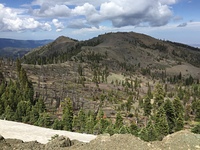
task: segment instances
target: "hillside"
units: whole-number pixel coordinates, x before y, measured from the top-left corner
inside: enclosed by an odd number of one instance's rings
[[[132,65],[138,65],[139,62],[143,67],[151,66],[152,68],[157,67],[161,67],[176,65],[177,63],[186,62],[198,67],[200,63],[199,60],[200,50],[197,48],[182,44],[168,41],[164,41],[156,39],[146,35],[132,32],[126,33],[120,32],[118,33],[109,33],[84,41],[74,41],[74,45],[68,45],[72,42],[67,40],[70,38],[65,38],[65,43],[63,43],[65,37],[60,37],[51,44],[47,46],[42,47],[35,50],[38,53],[36,54],[32,52],[26,55],[26,62],[30,62],[29,58],[36,57],[36,58],[40,57],[44,59],[45,57],[49,59],[51,58],[53,59],[58,57],[62,57],[63,54],[67,53],[68,58],[60,59],[63,61],[68,60],[73,57],[77,57],[84,53],[93,52],[103,54],[107,53],[109,58],[110,59],[122,63],[126,62]],[[62,42],[60,42],[60,38],[63,38]],[[55,52],[51,51],[57,51],[55,56]],[[48,62],[44,61],[44,63],[48,63]],[[44,48],[45,50],[46,53],[44,53]],[[71,52],[69,56],[69,51]],[[52,63],[52,61],[49,62]]]
[[[14,58],[21,57],[23,56],[34,48],[45,45],[52,41],[53,40],[22,40],[10,39],[0,38],[0,56],[3,57],[7,57]]]
[[[200,53],[199,49],[184,44],[167,41],[158,40],[146,35],[131,32],[129,33],[109,33],[84,41],[78,41],[67,37],[61,36],[54,41],[44,46],[35,49],[24,56],[22,60],[13,61],[5,58],[0,60],[2,74],[0,74],[2,84],[0,87],[0,117],[4,119],[22,122],[50,128],[92,134],[99,134],[108,133],[111,135],[118,133],[123,134],[129,133],[139,137],[145,141],[150,141],[161,140],[168,135],[184,129],[197,129],[200,118],[200,78],[199,57]]]

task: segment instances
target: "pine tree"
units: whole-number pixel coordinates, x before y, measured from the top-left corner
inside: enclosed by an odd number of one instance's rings
[[[155,108],[159,108],[164,102],[164,96],[165,94],[163,89],[161,85],[162,84],[157,84],[155,88],[154,95],[154,104]]]
[[[5,115],[5,119],[8,120],[15,120],[14,116],[14,112],[10,106],[8,104],[5,110],[5,114],[3,115]]]
[[[123,119],[120,113],[118,112],[116,117],[115,128],[116,129],[120,130],[119,129],[123,126]]]
[[[50,116],[48,113],[44,112],[45,113],[40,113],[40,115],[36,123],[38,126],[45,127],[49,128],[51,125],[52,124]]]
[[[176,97],[173,102],[173,105],[175,109],[175,118],[176,124],[175,131],[179,131],[179,130],[183,129],[184,123],[184,114],[183,116],[184,109],[182,104],[179,98],[177,97]]]
[[[154,125],[151,120],[150,120],[147,125],[146,130],[147,128],[148,141],[154,141],[158,139],[158,133]]]
[[[85,113],[84,113],[83,109],[80,109],[80,110],[76,119],[76,121],[74,125],[74,126],[78,131],[79,132],[84,132],[85,131],[86,117]]]
[[[91,134],[93,133],[93,129],[95,124],[95,121],[94,114],[90,113],[86,120],[85,132]]]
[[[200,100],[197,100],[196,103],[196,108],[195,115],[195,119],[196,121],[200,121]]]
[[[79,63],[78,68],[78,74],[81,76],[83,76],[83,68]]]
[[[155,122],[155,127],[158,133],[158,138],[161,139],[165,136],[169,134],[169,128],[167,120],[166,113],[163,107],[160,107],[156,115]]]
[[[94,127],[93,130],[93,134],[98,135],[98,134],[102,134],[103,133],[102,129],[102,125],[100,121],[98,121]]]
[[[111,136],[115,134],[114,126],[115,125],[111,124],[108,126],[107,127],[104,132],[110,134]]]
[[[153,97],[153,93],[152,95],[151,87],[148,81],[148,88],[147,95],[151,100]]]
[[[148,96],[146,97],[145,98],[143,106],[144,110],[144,115],[146,116],[150,116],[151,114],[152,105],[151,102],[150,98]]]
[[[142,140],[147,141],[149,140],[147,128],[145,127],[143,127],[139,133],[139,136]]]
[[[21,65],[21,61],[22,60],[18,59],[16,61],[17,70],[18,76],[18,78],[22,67]]]
[[[39,117],[39,112],[36,106],[32,106],[32,108],[30,112],[30,123],[33,124],[38,124],[36,123]]]
[[[176,125],[175,119],[176,120],[175,116],[175,112],[173,104],[169,99],[167,99],[164,104],[164,107],[163,105],[166,114],[167,120],[169,127],[169,133],[173,133],[174,131],[174,129]]]
[[[123,125],[119,130],[119,134],[126,134],[130,133],[129,128],[127,126]]]
[[[62,130],[63,126],[62,127],[62,122],[60,120],[56,119],[55,119],[53,124],[52,127],[53,129],[58,130]]]
[[[68,98],[64,101],[66,102],[64,105],[63,115],[62,118],[64,129],[64,130],[71,131],[72,131],[73,116],[73,108],[72,103],[70,98]]]
[[[194,133],[199,134],[200,134],[200,122],[194,126],[191,131]]]
[[[17,106],[17,108],[15,114],[15,119],[18,121],[23,122],[21,121],[25,122],[29,121],[29,117],[30,117],[29,113],[30,113],[31,106],[30,102],[22,101],[20,101]]]
[[[133,96],[132,95],[130,96],[129,97],[126,104],[127,111],[130,112],[133,99]]]
[[[135,123],[131,123],[130,127],[129,128],[131,134],[137,136],[138,136],[139,128],[138,127]]]

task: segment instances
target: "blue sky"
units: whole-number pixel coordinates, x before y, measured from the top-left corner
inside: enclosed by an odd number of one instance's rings
[[[156,38],[174,41],[189,44],[200,44],[200,1],[198,0],[96,0],[98,1],[90,0],[15,0],[0,0],[0,38],[29,39],[39,40],[40,39],[54,39],[62,35],[81,40],[89,39],[98,35],[110,32],[127,32],[132,31],[147,34]]]

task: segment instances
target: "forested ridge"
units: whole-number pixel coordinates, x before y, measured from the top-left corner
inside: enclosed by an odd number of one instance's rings
[[[63,43],[63,37],[59,39],[61,43],[57,41],[57,45],[47,45],[46,47],[52,46],[49,55],[57,52],[54,58],[47,55],[37,55],[37,51],[33,51],[33,55],[28,55],[21,59],[15,61],[8,59],[1,59],[1,65],[0,108],[0,118],[3,119],[17,121],[55,129],[94,134],[99,134],[108,133],[112,135],[116,133],[123,134],[129,133],[139,137],[146,141],[150,141],[161,140],[168,135],[184,129],[189,129],[196,133],[200,133],[200,89],[199,76],[191,72],[194,70],[198,73],[198,64],[196,58],[190,61],[190,57],[185,56],[186,49],[174,51],[171,47],[162,43],[157,43],[153,42],[148,45],[138,39],[126,39],[121,43],[117,41],[119,45],[114,48],[116,51],[106,45],[113,41],[109,39],[106,40],[101,37],[86,41],[81,44],[77,44],[76,41],[67,39],[68,49],[64,55],[63,49],[56,51],[56,46]],[[121,58],[119,47],[123,42],[129,43],[133,46],[131,50],[128,49],[124,50],[125,55]],[[186,67],[187,70],[183,69],[179,72],[172,72],[168,71],[169,68],[178,67]],[[48,54],[49,51],[43,47],[44,53]],[[148,64],[145,59],[150,60],[152,64]],[[188,64],[188,62],[195,63],[195,66]],[[195,49],[194,53],[200,54]],[[188,69],[193,68],[192,71]],[[185,48],[186,46],[180,45]]]

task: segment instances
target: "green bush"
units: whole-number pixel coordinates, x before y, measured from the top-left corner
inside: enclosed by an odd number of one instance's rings
[[[194,133],[200,134],[200,121],[198,124],[193,127],[191,131]]]

